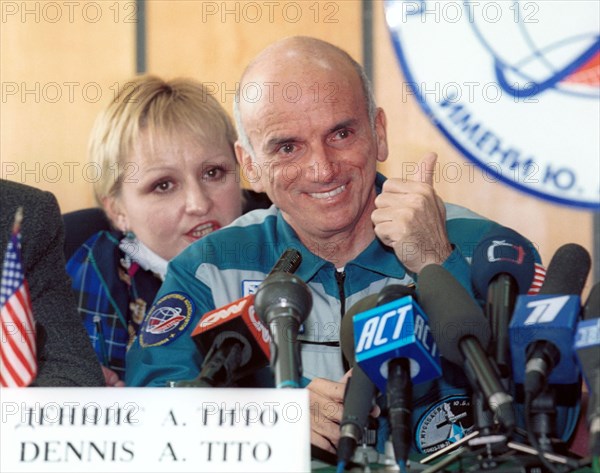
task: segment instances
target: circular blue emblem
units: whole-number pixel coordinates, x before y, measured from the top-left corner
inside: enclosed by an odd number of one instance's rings
[[[400,64],[408,83],[407,92],[415,96],[428,116],[457,149],[492,176],[526,192],[551,201],[587,208],[600,208],[600,54],[600,2],[549,1],[443,1],[425,0],[413,1],[386,0],[385,5],[386,19]]]
[[[471,402],[469,396],[454,395],[456,396],[450,396],[430,407],[421,417],[418,422],[415,432],[415,444],[420,452],[429,454],[433,453],[454,443],[473,431],[473,423],[471,409]]]
[[[177,339],[185,330],[194,312],[194,303],[186,294],[174,292],[161,297],[150,310],[140,329],[140,345],[143,347],[149,347],[165,345]]]

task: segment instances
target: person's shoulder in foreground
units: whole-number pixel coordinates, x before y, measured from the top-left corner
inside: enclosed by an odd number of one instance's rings
[[[68,277],[66,273],[63,249],[64,232],[59,206],[53,194],[22,184],[0,179],[0,251],[4,255],[17,209],[22,206],[23,216],[21,231],[21,242],[24,274],[29,286],[33,314],[36,326],[38,369],[38,374],[32,386],[104,386],[101,369],[77,312]]]

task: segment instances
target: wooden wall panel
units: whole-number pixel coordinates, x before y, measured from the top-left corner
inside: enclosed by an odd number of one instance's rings
[[[97,176],[96,170],[87,165],[86,147],[90,129],[97,112],[114,96],[115,84],[134,74],[134,51],[135,5],[134,1],[68,2],[54,2],[36,1],[21,2],[1,1],[0,6],[1,13],[0,62],[2,90],[0,124],[0,141],[1,177],[54,192],[64,212],[92,205],[93,201],[90,181]]]
[[[558,248],[565,243],[579,243],[592,253],[592,212],[547,202],[515,189],[501,182],[496,182],[470,163],[438,130],[423,112],[414,96],[406,92],[407,88],[385,23],[383,2],[379,1],[374,3],[375,87],[378,103],[386,110],[388,121],[388,133],[390,157],[381,167],[382,171],[389,176],[402,176],[403,171],[416,162],[428,151],[438,152],[441,174],[437,176],[436,188],[444,200],[465,206],[502,224],[511,227],[530,238],[539,250],[546,265]],[[591,276],[585,290],[590,290]]]
[[[267,45],[285,36],[304,35],[322,38],[342,47],[355,57],[361,59],[361,0],[329,1],[300,1],[254,2],[232,1],[223,2],[177,1],[158,1],[148,2],[148,71],[168,77],[179,75],[189,76],[210,83],[226,110],[231,113],[235,88],[243,70],[250,60]]]
[[[91,2],[18,2],[1,0],[0,66],[2,93],[0,120],[0,156],[2,177],[27,183],[54,192],[65,212],[93,204],[90,181],[94,170],[89,168],[84,173],[88,135],[95,116],[114,96],[116,84],[132,77],[135,72],[135,4],[134,0]],[[332,1],[222,2],[187,0],[152,0],[147,3],[147,71],[166,77],[183,75],[210,82],[226,109],[231,111],[235,86],[247,62],[266,45],[282,37],[301,34],[323,38],[344,48],[357,59],[362,60],[361,0]],[[469,164],[428,120],[413,97],[407,94],[384,20],[382,1],[374,1],[374,83],[378,102],[387,111],[390,158],[380,169],[389,176],[402,176],[403,166],[417,160],[429,149],[438,152],[443,173],[436,185],[444,199],[466,206],[517,230],[533,239],[547,263],[560,244],[571,242],[579,243],[592,251],[592,213],[542,201],[490,179]],[[457,180],[455,170],[463,173]]]

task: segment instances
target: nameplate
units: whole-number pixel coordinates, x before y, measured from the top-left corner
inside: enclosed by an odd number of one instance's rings
[[[0,390],[1,408],[0,445],[0,471],[7,472],[226,472],[289,472],[310,471],[310,422],[308,391],[303,389],[288,390],[239,388],[231,389],[207,388],[4,388]]]

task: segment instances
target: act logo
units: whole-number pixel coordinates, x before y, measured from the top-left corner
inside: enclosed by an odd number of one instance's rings
[[[464,156],[481,166],[486,172],[515,187],[544,199],[585,208],[600,208],[600,42],[600,2],[559,0],[553,1],[442,1],[426,0],[412,1],[386,0],[385,5],[386,18],[397,55],[407,82],[403,91],[403,100],[409,95],[414,95],[433,122]]]

